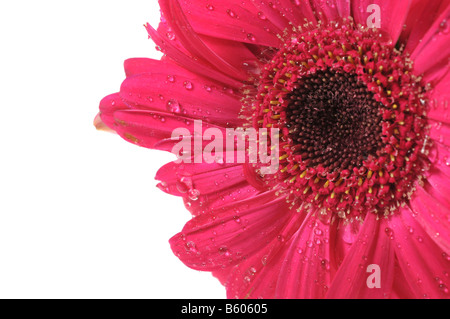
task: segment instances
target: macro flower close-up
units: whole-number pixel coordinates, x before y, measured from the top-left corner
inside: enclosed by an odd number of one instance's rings
[[[193,218],[169,240],[173,253],[188,267],[213,274],[225,288],[228,298],[249,299],[362,298],[425,298],[442,299],[450,297],[450,106],[450,0],[247,0],[159,0],[162,20],[156,29],[145,24],[149,36],[163,56],[160,60],[133,57],[124,62],[126,77],[117,93],[106,96],[100,103],[100,110],[94,122],[98,129],[115,132],[127,141],[141,147],[174,153],[179,158],[161,167],[156,174],[159,190],[181,198]]]

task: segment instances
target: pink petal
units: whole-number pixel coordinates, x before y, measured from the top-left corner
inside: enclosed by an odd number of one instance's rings
[[[402,270],[398,264],[398,263],[397,259],[395,264],[394,271],[395,273],[394,278],[393,289],[391,293],[391,299],[415,299],[416,297],[415,292],[413,292],[411,287],[408,282],[408,280]]]
[[[276,26],[280,30],[286,30],[289,26],[289,22],[285,16],[282,12],[284,8],[279,2],[281,1],[269,2],[258,0],[253,0],[252,2],[257,9],[261,10],[261,15],[259,16],[263,16]],[[289,7],[295,8],[290,4],[286,11],[288,11]],[[282,1],[285,2],[287,1]]]
[[[330,1],[313,1],[312,3],[314,7],[316,14],[318,20],[333,21],[338,21],[343,19],[341,18],[347,18],[351,16],[351,1],[332,0]]]
[[[207,46],[209,48],[224,60],[235,68],[241,70],[245,77],[246,81],[248,76],[248,71],[252,71],[249,67],[257,67],[259,68],[258,64],[259,62],[253,52],[251,52],[248,45],[244,43],[224,39],[220,39],[213,37],[201,35],[199,36],[202,40]]]
[[[439,248],[423,229],[419,220],[415,218],[413,213],[409,207],[406,206],[402,208],[388,220],[388,224],[394,243],[395,251],[399,265],[410,288],[409,291],[413,294],[415,298],[433,298],[440,299],[449,297],[448,293],[450,261],[450,257]]]
[[[172,134],[175,129],[180,128],[186,128],[192,135],[184,137],[189,138],[193,145],[194,127],[193,120],[189,118],[158,112],[139,110],[123,110],[114,112],[114,119],[116,124],[115,129],[118,134],[128,141],[143,147],[167,151],[171,151],[175,145],[180,142],[180,139],[172,139]],[[202,124],[202,132],[211,127],[221,129],[220,127],[205,123]],[[202,149],[210,142],[204,140],[202,144]],[[222,135],[226,136],[224,130]],[[193,146],[191,152],[194,153]]]
[[[355,22],[367,27],[367,19],[372,15],[372,11],[367,12],[369,5],[375,4],[379,6],[381,10],[381,30],[387,33],[393,45],[395,45],[403,28],[412,0],[357,0],[352,2],[352,11]]]
[[[268,256],[272,256],[276,252],[279,254],[281,246],[279,241],[276,237],[272,242],[264,247],[258,252],[237,265],[214,271],[213,275],[219,279],[226,288],[228,299],[271,299],[275,298],[275,289],[281,267],[281,263],[278,257],[273,260],[277,262],[268,262]]]
[[[446,122],[436,121],[431,119],[429,120],[430,128],[429,134],[431,139],[436,142],[445,146],[450,147],[450,124],[444,123]]]
[[[440,171],[440,173],[446,176],[445,178],[449,179],[450,177],[450,146],[448,146],[441,144],[437,142],[434,142],[434,144],[431,150],[430,154],[429,159],[434,167],[438,170]]]
[[[290,215],[289,219],[285,224],[284,228],[280,231],[278,236],[268,243],[257,253],[235,266],[226,268],[213,272],[216,276],[220,277],[227,289],[227,294],[228,298],[253,299],[259,298],[270,299],[275,298],[276,287],[280,280],[285,280],[280,276],[280,272],[283,265],[284,256],[286,255],[293,237],[301,226],[307,215],[307,210],[303,211],[294,213],[291,211],[284,213]]]
[[[319,219],[311,213],[304,221],[300,228],[287,245],[288,249],[281,259],[282,265],[277,284],[275,297],[286,299],[323,298],[327,291],[330,284],[331,271],[329,239],[330,231],[330,223]]]
[[[102,121],[110,128],[115,130],[116,124],[113,116],[115,111],[130,109],[123,101],[120,97],[118,92],[107,96],[101,100],[99,108],[100,110],[100,116]]]
[[[383,219],[379,220],[377,214],[372,213],[368,213],[360,232],[357,241],[352,245],[351,249],[340,266],[334,278],[327,295],[327,298],[360,298],[369,299],[389,298],[392,289],[392,285],[394,277],[394,250],[393,245],[386,228],[386,221]],[[380,279],[381,283],[380,288],[368,288],[367,280],[370,275],[368,268],[369,265],[379,265],[381,273]]]
[[[171,162],[167,164],[160,169],[156,175],[156,179],[162,182],[157,186],[162,190],[170,194],[183,197],[187,208],[195,216],[230,204],[234,202],[250,198],[258,195],[261,192],[248,184],[244,176],[242,164],[229,164],[183,163],[179,164]]]
[[[181,69],[168,66],[165,70],[166,63],[160,63],[159,68],[153,67],[152,71],[129,77],[122,83],[120,95],[129,106],[133,108],[152,110],[167,113],[177,114],[206,122],[213,123],[226,127],[230,126],[235,127],[239,127],[242,123],[242,119],[237,118],[241,108],[239,96],[234,94],[232,90],[223,88],[212,82]]]
[[[336,222],[336,226],[331,228],[330,241],[330,247],[333,247],[330,258],[331,257],[330,261],[335,269],[340,266],[347,255],[350,252],[353,245],[358,239],[358,235],[363,224],[356,222],[350,223],[344,219],[338,219]]]
[[[210,65],[206,64],[202,61],[198,61],[196,58],[189,55],[179,49],[155,30],[148,24],[146,26],[149,35],[158,47],[172,60],[178,64],[182,66],[187,70],[203,76],[206,78],[214,79],[217,81],[230,86],[234,88],[239,88],[242,86],[242,82],[231,78],[223,73],[213,69]]]
[[[428,30],[445,8],[447,4],[445,0],[424,1],[422,0],[413,0],[405,23],[406,27],[403,31],[400,37],[400,41],[406,45],[406,51],[413,52]]]
[[[434,86],[430,94],[429,101],[429,106],[427,112],[427,117],[437,122],[442,122],[450,124],[450,107],[449,103],[450,97],[450,90],[448,89],[450,85],[450,68],[448,68],[445,74],[437,79],[437,82]]]
[[[440,71],[443,67],[448,69],[450,50],[448,44],[450,41],[450,5],[448,5],[441,15],[437,18],[423,37],[420,42],[411,54],[411,58],[414,62],[414,68],[416,73],[419,74],[425,73],[426,77],[431,73]]]
[[[450,197],[448,196],[450,193],[449,177],[447,176],[440,170],[434,166],[427,173],[426,181],[426,185],[431,187],[428,188],[436,196],[433,196],[441,202],[441,203],[445,205],[450,209],[450,202]],[[450,216],[450,210],[449,211]]]
[[[186,224],[182,232],[172,238],[170,242],[173,251],[186,265],[194,269],[210,271],[231,266],[248,258],[262,249],[276,236],[285,224],[289,217],[286,200],[282,198],[274,198],[273,191],[209,212],[195,217]]]
[[[211,64],[213,68],[217,69],[233,78],[240,80],[245,80],[247,76],[242,70],[234,67],[228,63],[206,45],[199,36],[193,29],[177,0],[161,0],[160,3],[162,13],[172,27],[172,29],[178,40],[194,57],[204,60],[206,64]]]
[[[308,22],[312,22],[315,26],[317,23],[313,7],[309,1],[280,0],[269,2],[258,0],[253,0],[254,5],[259,8],[264,15],[274,23],[273,21],[277,21],[277,27],[283,29],[287,28],[290,29],[290,22],[292,25],[299,26]],[[270,5],[271,3],[275,5]]]
[[[431,183],[425,183],[423,188],[418,186],[410,202],[410,207],[416,214],[416,219],[427,233],[430,239],[434,241],[445,253],[450,254],[450,207],[447,197],[450,193],[443,191],[438,187],[442,186],[446,186],[441,184],[433,185]]]
[[[207,2],[199,0],[182,0],[180,3],[188,19],[197,33],[218,38],[259,45],[274,47],[280,46],[280,42],[276,35],[283,31],[272,24],[270,20],[258,14],[258,10],[250,1],[244,2],[233,0],[227,1],[215,0],[211,0]],[[160,5],[167,1],[160,0]]]
[[[248,258],[262,249],[274,238],[278,235],[290,216],[285,198],[276,198],[273,192],[268,192],[258,196],[229,205],[200,215],[194,218],[186,224],[182,232],[173,237],[170,242],[173,251],[186,265],[194,269],[210,271],[231,266]]]

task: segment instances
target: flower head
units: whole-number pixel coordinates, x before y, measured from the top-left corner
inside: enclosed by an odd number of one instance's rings
[[[126,78],[119,92],[102,99],[97,124],[114,130],[127,140],[141,146],[170,152],[180,140],[171,133],[177,128],[185,129],[184,137],[203,149],[211,139],[196,138],[212,129],[224,136],[232,129],[276,130],[279,144],[268,143],[279,163],[278,170],[269,174],[263,170],[264,163],[234,162],[237,149],[228,149],[212,163],[188,157],[189,161],[168,163],[156,175],[161,190],[182,198],[194,217],[170,242],[174,253],[190,268],[212,272],[225,286],[230,298],[449,298],[450,208],[448,180],[450,176],[450,121],[448,107],[449,62],[450,4],[446,1],[397,0],[309,1],[289,0],[215,1],[159,0],[163,17],[157,31],[146,25],[150,37],[164,54],[162,60],[132,59],[125,62]],[[381,272],[371,283],[370,271]],[[196,123],[199,119],[204,124],[199,129]],[[247,145],[247,156],[254,150]],[[258,144],[264,145],[260,134]]]

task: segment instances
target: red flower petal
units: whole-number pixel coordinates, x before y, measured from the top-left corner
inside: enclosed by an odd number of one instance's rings
[[[249,258],[234,266],[214,271],[213,275],[220,279],[227,291],[227,298],[234,299],[271,299],[275,298],[275,290],[280,271],[282,264],[279,258],[282,247],[279,240],[275,238],[258,252]],[[272,256],[275,254],[274,262],[268,262],[268,256]]]
[[[174,61],[178,64],[184,67],[185,69],[208,78],[214,79],[219,82],[229,85],[235,88],[240,88],[243,82],[233,79],[227,75],[212,68],[209,65],[197,60],[192,56],[187,54],[179,49],[173,44],[167,40],[160,34],[155,30],[148,24],[146,26],[149,35],[155,43],[170,59]]]
[[[324,16],[326,21],[338,21],[343,18],[347,18],[351,16],[351,1],[332,0],[324,2],[317,1],[313,1],[312,3],[314,7],[316,14],[318,20],[324,20]],[[321,15],[317,13],[323,13]]]
[[[424,36],[425,34],[438,17],[443,11],[448,4],[446,0],[422,1],[424,0],[413,0],[405,23],[406,27],[403,31],[400,37],[400,41],[406,45],[406,50],[409,52],[413,52]]]
[[[425,73],[427,77],[431,73],[440,71],[443,67],[448,69],[450,50],[448,44],[450,41],[450,5],[448,5],[439,17],[434,22],[430,28],[423,37],[420,42],[411,54],[411,57],[414,62],[414,69],[418,74]]]
[[[210,271],[231,266],[248,258],[265,247],[273,238],[277,236],[290,216],[285,198],[274,199],[273,191],[252,198],[197,216],[187,223],[182,232],[172,238],[170,243],[175,254],[188,266],[194,269]]]
[[[367,12],[369,5],[375,4],[379,6],[381,10],[381,29],[389,34],[393,44],[395,45],[402,31],[412,0],[357,0],[352,2],[352,13],[356,23],[367,26],[367,20],[372,13],[373,12]]]
[[[369,298],[388,298],[390,293],[394,277],[394,250],[390,235],[387,231],[385,219],[379,220],[377,214],[368,213],[360,232],[357,241],[352,245],[351,249],[337,272],[334,278],[326,298],[360,298],[364,299]],[[367,284],[367,279],[371,274],[367,272],[368,266],[373,264],[378,265],[382,274],[380,276],[381,284],[380,288],[369,288]]]
[[[101,100],[99,108],[100,112],[99,114],[103,123],[107,125],[110,128],[115,130],[116,125],[114,119],[114,112],[121,110],[125,110],[130,108],[123,102],[124,101],[120,98],[119,93],[115,93],[107,96]]]
[[[446,71],[442,77],[438,77],[438,81],[433,88],[431,92],[430,97],[429,107],[427,111],[427,117],[437,122],[444,122],[450,125],[450,107],[449,103],[450,97],[450,90],[448,89],[450,86],[450,67],[446,67]]]
[[[170,0],[166,0],[164,1],[160,1],[161,10],[165,18],[167,19],[179,41],[193,56],[204,60],[205,64],[210,65],[228,75],[239,80],[245,80],[247,76],[241,69],[238,69],[229,64],[207,46],[198,35],[194,31],[182,9],[178,1]]]
[[[236,127],[242,125],[242,120],[237,117],[241,108],[240,97],[234,94],[232,89],[225,89],[215,83],[177,67],[161,62],[152,66],[152,71],[128,77],[121,85],[120,95],[130,107],[135,108],[153,110],[160,112],[176,114],[195,119],[200,119],[205,122],[215,123],[224,127]],[[132,61],[127,61],[127,73],[130,72]]]
[[[404,206],[398,213],[391,216],[387,223],[392,231],[392,234],[397,260],[410,288],[410,293],[414,295],[414,298],[438,298],[436,299],[448,298],[449,289],[448,291],[449,282],[448,271],[450,268],[450,257],[439,248],[422,228],[420,221],[412,216],[422,213],[420,211],[414,214],[408,206]]]
[[[241,1],[233,0],[228,1],[212,0],[206,2],[198,0],[182,0],[180,3],[194,29],[197,33],[218,38],[259,45],[275,47],[280,45],[280,42],[276,35],[283,31],[274,26],[269,19],[264,19],[258,12],[257,8],[249,1],[245,2],[243,5]],[[168,0],[160,0],[161,5],[167,4]]]
[[[256,189],[248,184],[244,176],[242,164],[227,164],[183,163],[179,164],[171,162],[162,167],[156,175],[156,179],[162,182],[157,186],[162,190],[176,196],[182,196],[185,202],[187,209],[195,216],[233,203],[234,202],[254,197],[261,193]]]
[[[227,289],[227,294],[228,298],[260,299],[275,298],[275,292],[280,280],[286,279],[279,274],[283,265],[284,256],[287,254],[291,240],[303,223],[307,215],[307,210],[303,211],[294,213],[290,211],[283,212],[284,215],[290,215],[289,219],[285,223],[284,229],[280,231],[278,236],[262,247],[260,251],[239,263],[238,265],[219,270],[214,271],[214,274],[221,279]]]
[[[450,254],[450,206],[448,203],[448,195],[450,192],[441,189],[440,187],[446,187],[446,185],[441,184],[433,185],[430,180],[430,184],[426,183],[424,188],[418,187],[410,202],[410,207],[417,214],[416,219],[430,237],[445,253]]]
[[[287,250],[285,255],[280,258],[282,265],[277,284],[275,297],[285,299],[324,298],[330,284],[332,267],[330,262],[329,231],[330,226],[329,222],[324,223],[311,213],[305,220],[297,232],[287,245]]]
[[[430,127],[430,131],[429,133],[432,140],[448,147],[450,147],[450,124],[444,123],[440,121],[430,120],[429,121]]]
[[[114,112],[114,119],[116,124],[114,128],[118,134],[128,141],[143,147],[167,151],[171,151],[175,145],[181,140],[177,139],[172,139],[172,132],[177,128],[185,128],[192,134],[188,137],[192,140],[194,135],[194,127],[192,119],[180,116],[169,115],[165,113],[140,110],[123,110]],[[210,127],[221,128],[217,126],[203,124],[202,128],[203,132]],[[202,149],[209,143],[205,140],[202,145]]]
[[[448,146],[435,142],[432,149],[432,155],[430,156],[430,160],[431,160],[433,165],[436,169],[440,171],[440,173],[445,175],[447,179],[450,178],[450,146]]]

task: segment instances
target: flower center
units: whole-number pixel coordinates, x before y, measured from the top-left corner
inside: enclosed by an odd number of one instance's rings
[[[313,28],[309,25],[293,29],[291,34],[285,36],[285,45],[273,57],[263,70],[258,83],[258,93],[251,103],[254,128],[280,128],[280,170],[275,174],[262,176],[265,184],[285,194],[288,201],[299,210],[307,205],[315,207],[323,214],[335,213],[341,217],[359,219],[369,212],[391,214],[408,198],[414,189],[414,183],[421,178],[423,164],[422,155],[427,149],[424,90],[419,79],[412,74],[412,63],[407,57],[382,40],[384,36],[377,30],[354,25],[351,19],[340,23],[331,23]]]
[[[314,167],[321,165],[331,171],[360,168],[369,155],[376,156],[377,152],[382,146],[381,135],[382,131],[380,111],[381,103],[374,100],[373,95],[362,82],[358,80],[356,75],[348,73],[329,70],[323,71],[319,70],[297,82],[297,87],[286,96],[289,100],[286,110],[286,125],[292,133],[290,135],[295,145],[295,155],[300,154],[307,167]]]

